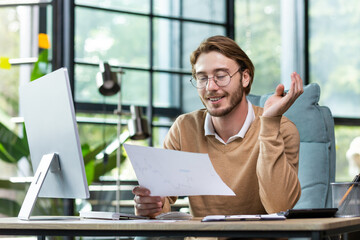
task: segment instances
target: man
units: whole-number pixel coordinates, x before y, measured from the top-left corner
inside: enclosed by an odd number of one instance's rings
[[[214,36],[204,40],[191,56],[192,72],[193,76],[192,83],[196,87],[201,100],[206,108],[201,110],[179,116],[169,131],[164,142],[164,148],[190,152],[207,153],[216,171],[227,185],[235,192],[236,196],[189,196],[191,214],[196,217],[201,217],[212,214],[256,214],[273,213],[292,208],[300,197],[301,190],[297,175],[298,167],[299,141],[299,134],[294,124],[286,118],[282,116],[286,111],[303,92],[302,78],[296,73],[291,74],[291,88],[285,95],[283,85],[279,83],[274,94],[266,102],[264,108],[254,106],[245,98],[250,91],[254,75],[254,67],[250,59],[233,40],[223,36]],[[176,201],[175,197],[150,196],[150,190],[139,186],[133,189],[135,204],[135,212],[139,215],[154,217],[159,214],[170,210],[170,204]]]

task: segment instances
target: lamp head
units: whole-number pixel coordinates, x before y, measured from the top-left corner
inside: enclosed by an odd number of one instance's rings
[[[138,106],[131,105],[130,108],[132,118],[128,121],[128,129],[130,134],[130,138],[133,140],[142,140],[148,138],[150,135],[147,121],[146,119],[142,117],[142,107]]]
[[[111,96],[119,92],[120,91],[120,87],[118,81],[117,73],[116,72],[112,72],[110,66],[107,62],[100,62],[99,66],[100,70],[97,74],[96,78],[97,86],[99,90],[100,93],[105,96]]]

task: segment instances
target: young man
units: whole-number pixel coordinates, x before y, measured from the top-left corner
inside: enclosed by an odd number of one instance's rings
[[[301,190],[297,175],[298,167],[299,141],[299,134],[294,124],[286,118],[282,116],[286,111],[303,92],[302,78],[296,73],[291,74],[291,87],[287,94],[284,94],[284,87],[281,83],[276,89],[274,94],[266,102],[264,108],[253,106],[245,97],[249,94],[254,75],[254,67],[250,59],[233,40],[223,36],[215,36],[207,39],[192,53],[191,59],[193,77],[192,81],[206,109],[200,110],[179,116],[169,131],[164,143],[164,148],[190,152],[207,153],[216,171],[227,185],[235,192],[236,196],[189,196],[191,212],[195,217],[201,217],[212,214],[254,214],[273,213],[292,208],[300,197]],[[133,189],[136,214],[153,217],[159,214],[170,210],[170,204],[176,201],[175,197],[150,196],[150,190],[139,186]]]

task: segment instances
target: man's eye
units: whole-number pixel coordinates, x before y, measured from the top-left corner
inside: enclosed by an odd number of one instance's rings
[[[219,81],[225,80],[226,76],[225,74],[218,74],[217,76],[216,74],[216,79]]]
[[[198,76],[197,79],[199,81],[207,81],[208,77],[206,76]]]

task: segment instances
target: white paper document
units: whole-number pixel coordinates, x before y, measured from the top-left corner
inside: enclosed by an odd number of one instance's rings
[[[131,162],[140,185],[149,189],[152,196],[180,196],[203,195],[236,195],[222,180],[216,172],[207,154],[193,153],[156,148],[124,144],[125,149]]]

